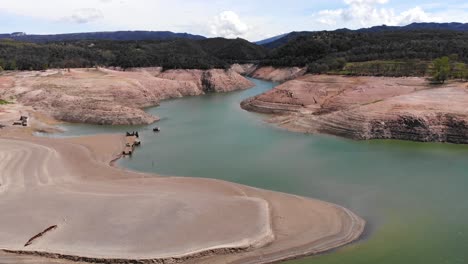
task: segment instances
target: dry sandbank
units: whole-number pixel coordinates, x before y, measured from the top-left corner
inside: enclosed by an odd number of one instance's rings
[[[0,209],[2,213],[0,220],[0,248],[15,252],[77,260],[128,263],[165,263],[170,261],[196,263],[267,263],[300,255],[317,253],[341,246],[357,239],[363,231],[364,221],[350,211],[339,206],[316,200],[262,190],[217,180],[170,177],[164,177],[132,172],[112,167],[108,164],[121,149],[124,140],[119,136],[94,136],[90,137],[63,139],[53,139],[26,137],[0,139]],[[27,241],[47,228],[56,225],[58,227],[37,238],[30,246],[24,246]]]

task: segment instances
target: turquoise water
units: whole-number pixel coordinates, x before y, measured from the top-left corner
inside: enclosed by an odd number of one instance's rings
[[[261,115],[244,111],[238,106],[241,100],[272,88],[275,83],[253,80],[257,85],[253,89],[225,94],[217,94],[166,101],[159,107],[147,110],[163,118],[156,126],[160,126],[163,132],[155,134],[151,131],[154,126],[128,127],[115,127],[80,125],[67,125],[65,136],[139,130],[142,138],[142,145],[131,158],[125,158],[119,161],[119,165],[134,170],[170,175],[216,178],[262,188],[312,197],[336,203],[351,209],[369,222],[365,236],[358,242],[333,252],[287,263],[347,263],[351,264],[372,263],[451,264],[468,262],[468,151],[468,146],[441,144],[429,144],[395,141],[378,141],[358,142],[329,136],[292,133],[263,122]]]

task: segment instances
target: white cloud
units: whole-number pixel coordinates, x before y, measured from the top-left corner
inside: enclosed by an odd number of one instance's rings
[[[388,25],[404,25],[416,22],[437,22],[442,20],[435,15],[425,12],[422,8],[417,6],[413,8],[400,12],[396,12],[393,8],[385,8],[384,4],[388,4],[389,0],[344,0],[346,8],[330,10],[322,10],[315,14],[316,21],[326,26],[345,25],[350,28],[366,27],[385,24]]]
[[[219,36],[229,38],[235,38],[243,36],[249,31],[250,27],[240,19],[240,18],[235,12],[231,11],[223,11],[213,19],[210,24],[210,33],[215,36]]]
[[[318,18],[316,19],[319,23],[324,24],[329,26],[333,26],[337,24],[338,22],[338,18],[344,15],[344,10],[342,9],[337,9],[335,10],[323,10],[318,12]]]
[[[330,30],[343,27],[358,28],[384,24],[397,25],[420,21],[451,22],[468,22],[468,11],[466,1],[456,0],[446,0],[436,3],[429,1],[375,0],[334,0],[330,1],[308,0],[274,0],[271,5],[265,5],[263,1],[241,0],[232,1],[180,0],[163,1],[158,0],[0,0],[0,16],[15,17],[11,22],[0,25],[0,32],[8,32],[13,29],[30,33],[56,33],[90,31],[137,30],[168,30],[178,32],[186,32],[208,36],[240,37],[252,40],[257,40],[292,31]],[[225,10],[231,11],[219,13]],[[241,18],[236,14],[242,14]],[[341,2],[340,6],[335,4]]]
[[[399,24],[407,24],[411,22],[437,22],[441,20],[440,18],[430,14],[430,13],[425,12],[422,8],[418,7],[417,7],[410,9],[401,13],[397,18],[398,25]]]
[[[93,8],[82,8],[84,9],[79,9],[75,10],[71,16],[63,18],[64,21],[68,21],[74,23],[81,24],[93,22],[103,18],[103,14],[100,10]]]

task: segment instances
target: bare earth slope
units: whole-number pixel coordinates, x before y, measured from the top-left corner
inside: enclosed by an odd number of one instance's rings
[[[239,74],[252,77],[258,79],[260,79],[275,82],[283,82],[297,78],[303,76],[306,72],[306,68],[292,67],[285,67],[277,68],[269,66],[260,66],[253,64],[234,64],[231,66],[231,70],[236,72]]]
[[[305,68],[293,67],[280,68],[276,68],[269,66],[263,66],[265,67],[260,67],[256,69],[256,70],[249,74],[251,77],[270,81],[277,82],[282,82],[290,80],[301,76],[305,74],[306,70]]]
[[[0,248],[14,255],[0,254],[0,263],[16,263],[24,258],[16,254],[27,254],[37,258],[37,263],[46,263],[37,256],[103,263],[172,263],[184,261],[190,263],[269,263],[277,260],[322,252],[348,243],[357,239],[363,231],[364,221],[345,208],[316,200],[262,190],[216,180],[185,178],[164,178],[121,170],[108,165],[122,147],[123,139],[119,136],[96,136],[92,137],[65,139],[25,138],[0,138],[0,163]]]
[[[44,72],[21,72],[11,73],[5,76],[0,76],[0,97],[15,100],[22,105],[31,107],[40,112],[62,121],[100,124],[123,125],[148,124],[157,121],[157,117],[152,116],[144,112],[141,108],[157,105],[161,100],[186,96],[200,95],[209,92],[224,92],[249,88],[253,86],[251,82],[232,70],[209,70],[205,71],[197,70],[179,70],[162,72],[158,67],[125,72],[106,69],[74,69],[69,71],[61,70],[52,70]]]
[[[241,105],[245,109],[254,111],[279,115],[271,121],[293,130],[312,133],[324,133],[356,139],[396,139],[422,141],[459,143],[468,144],[468,111],[466,107],[468,100],[468,84],[455,82],[440,86],[431,86],[422,78],[351,77],[307,75],[285,83],[270,91],[256,97],[245,100]]]

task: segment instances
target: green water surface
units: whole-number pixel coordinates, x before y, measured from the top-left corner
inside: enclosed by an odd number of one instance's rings
[[[119,165],[134,170],[169,175],[215,178],[262,188],[316,198],[336,203],[351,209],[367,221],[366,233],[361,240],[351,245],[323,255],[287,262],[299,264],[312,263],[382,264],[386,263],[437,264],[468,263],[468,150],[468,146],[390,141],[375,141],[359,142],[329,136],[292,133],[263,122],[264,116],[244,111],[238,106],[242,99],[258,94],[274,87],[275,83],[253,80],[257,86],[253,89],[225,94],[217,94],[166,101],[159,107],[147,111],[163,118],[157,125],[134,127],[116,127],[81,125],[66,125],[65,136],[140,130],[142,145],[131,158],[125,158],[119,161]],[[163,132],[156,134],[151,132],[154,126],[160,126]]]

